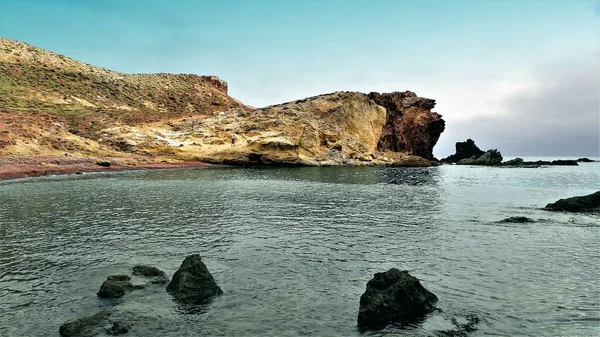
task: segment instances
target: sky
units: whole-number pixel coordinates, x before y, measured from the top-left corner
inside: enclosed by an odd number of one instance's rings
[[[0,0],[0,36],[26,42],[91,64],[127,73],[168,72],[218,76],[228,82],[230,95],[249,105],[259,107],[341,90],[368,92],[412,91],[437,101],[436,111],[446,119],[446,128],[434,150],[436,156],[443,157],[453,153],[455,142],[471,138],[483,149],[497,148],[506,156],[600,156],[600,2],[595,0],[255,0],[107,0],[88,1],[68,0]]]

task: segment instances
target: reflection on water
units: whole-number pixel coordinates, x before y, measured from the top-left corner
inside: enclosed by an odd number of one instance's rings
[[[546,213],[538,208],[561,197],[588,193],[600,187],[598,166],[566,167],[539,170],[478,168],[450,166],[427,168],[318,168],[198,169],[86,174],[82,176],[47,177],[0,184],[0,336],[56,336],[61,322],[96,312],[100,307],[113,305],[97,299],[95,293],[108,274],[128,272],[134,264],[151,264],[172,274],[187,254],[200,253],[225,294],[207,305],[191,308],[177,306],[160,286],[130,293],[115,309],[134,323],[131,336],[229,336],[236,335],[259,336],[360,336],[355,327],[359,299],[373,273],[395,267],[408,270],[439,297],[444,314],[434,315],[410,330],[391,328],[371,335],[384,336],[430,336],[449,327],[448,317],[476,314],[482,319],[475,335],[569,335],[589,336],[598,333],[599,216]],[[495,221],[518,214],[541,220],[533,224],[500,224]]]

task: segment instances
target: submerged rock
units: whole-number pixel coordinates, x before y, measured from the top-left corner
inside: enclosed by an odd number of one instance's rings
[[[544,210],[555,211],[578,212],[600,212],[600,191],[584,196],[578,196],[559,200],[554,203],[550,203],[545,206]]]
[[[110,323],[109,320],[110,312],[106,311],[101,311],[93,315],[77,319],[63,324],[60,326],[59,331],[60,336],[65,337],[89,337],[98,335],[104,332],[106,328]]]
[[[216,283],[214,279],[201,259],[200,254],[194,254],[185,258],[179,269],[174,274],[172,280],[167,287],[167,292],[171,294],[177,300],[181,302],[193,304],[201,304],[213,297],[224,293]]]
[[[391,323],[408,323],[414,321],[435,310],[435,304],[438,300],[437,296],[432,293],[423,287],[417,278],[412,276],[406,271],[400,271],[394,267],[386,272],[380,273],[376,273],[373,278],[367,284],[366,292],[360,297],[360,305],[358,317],[358,326],[359,330],[378,329],[382,328]]]
[[[507,218],[506,218],[497,222],[501,223],[531,223],[536,222],[536,221],[530,218],[522,216],[515,216]]]
[[[464,337],[468,336],[468,333],[478,330],[476,326],[479,322],[479,318],[475,315],[468,315],[463,319],[462,317],[460,321],[456,318],[454,316],[451,320],[451,322],[456,328],[452,330],[440,331],[436,333],[437,336],[444,337]]]
[[[127,275],[110,275],[102,284],[99,291],[97,293],[98,297],[107,299],[110,298],[118,298],[123,296],[127,293],[135,289],[135,288],[130,281],[131,277]]]
[[[150,279],[150,283],[157,284],[165,284],[169,282],[169,279],[165,272],[155,267],[142,265],[137,265],[133,267],[133,276],[140,276],[145,277]]]
[[[113,323],[113,325],[105,332],[109,335],[120,335],[124,334],[128,332],[130,328],[129,324],[123,321],[117,321]]]

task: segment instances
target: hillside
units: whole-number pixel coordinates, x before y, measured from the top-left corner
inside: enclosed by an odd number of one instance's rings
[[[248,107],[227,95],[227,83],[216,77],[178,74],[126,74],[92,66],[21,42],[0,38],[0,157],[65,156],[77,158],[108,158],[148,163],[163,161],[173,162],[201,160],[205,162],[235,164],[338,165],[429,165],[433,148],[444,128],[444,122],[440,115],[431,111],[435,104],[434,100],[419,97],[411,92],[378,93],[338,92],[258,109]]]
[[[11,127],[4,126],[2,130],[16,133],[8,138],[5,131],[0,141],[0,145],[18,141],[18,138],[32,138],[37,131],[34,125],[38,119],[42,132],[49,127],[48,120],[60,124],[59,129],[65,128],[69,133],[94,140],[98,131],[118,123],[128,125],[153,122],[186,115],[208,114],[233,108],[246,109],[243,104],[227,95],[227,83],[214,76],[204,76],[180,74],[126,74],[112,71],[90,65],[23,43],[0,37],[0,123],[9,123]],[[28,120],[24,125],[18,125],[21,118]],[[41,145],[40,153],[50,151]],[[64,140],[72,139],[71,135],[63,135]],[[35,118],[28,117],[35,114]]]

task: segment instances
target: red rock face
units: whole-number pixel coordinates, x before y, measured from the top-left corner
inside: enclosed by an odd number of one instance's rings
[[[378,144],[378,150],[382,151],[405,152],[428,159],[433,159],[432,151],[445,127],[445,122],[440,115],[430,110],[435,106],[435,100],[419,97],[415,93],[408,91],[403,92],[381,93],[372,92],[368,95],[371,100],[387,109],[386,122],[383,132]]]

